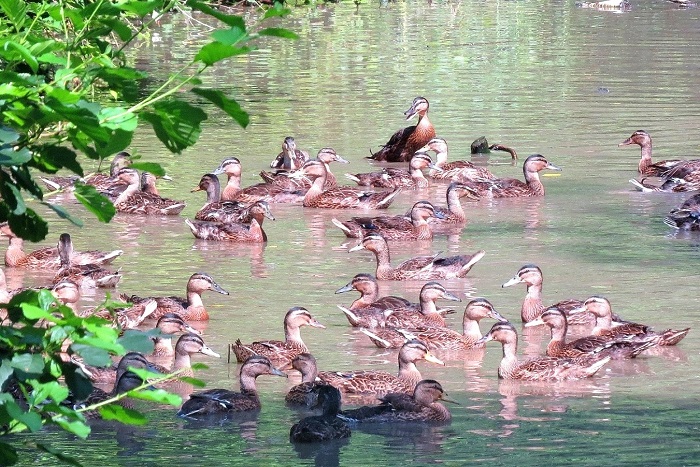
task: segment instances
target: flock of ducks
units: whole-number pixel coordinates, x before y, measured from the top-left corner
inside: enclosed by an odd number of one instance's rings
[[[551,339],[544,356],[519,362],[517,355],[518,331],[486,298],[474,298],[464,307],[462,333],[448,328],[444,316],[454,311],[438,307],[437,300],[462,301],[437,281],[465,277],[486,252],[443,257],[438,255],[416,256],[392,267],[388,242],[432,239],[435,232],[461,230],[467,222],[461,199],[477,200],[482,197],[532,197],[546,194],[538,173],[542,170],[561,170],[539,154],[528,156],[523,163],[524,180],[495,177],[487,168],[468,161],[449,161],[446,140],[437,137],[428,117],[429,102],[418,96],[405,113],[407,120],[417,116],[419,123],[396,132],[380,150],[369,155],[372,160],[408,163],[408,169],[389,167],[375,172],[347,174],[347,178],[361,186],[384,188],[378,192],[340,185],[330,169],[330,163],[348,163],[331,148],[323,148],[314,160],[297,148],[293,137],[285,138],[282,151],[269,166],[274,171],[260,173],[263,183],[241,187],[242,162],[234,157],[225,159],[215,170],[202,176],[194,191],[206,192],[205,203],[192,220],[185,220],[195,238],[234,242],[267,242],[263,219],[275,220],[269,205],[294,202],[308,208],[345,209],[387,209],[402,190],[426,187],[431,183],[448,183],[445,207],[419,200],[407,214],[375,216],[360,215],[332,221],[347,237],[361,239],[349,252],[367,250],[376,255],[376,274],[359,273],[336,294],[357,291],[361,295],[348,307],[339,307],[352,327],[360,327],[374,346],[397,349],[397,374],[375,370],[321,371],[301,336],[301,327],[325,328],[303,307],[290,307],[283,320],[284,340],[235,341],[228,350],[240,364],[240,390],[211,389],[190,394],[178,412],[181,417],[196,418],[260,409],[256,378],[262,375],[287,376],[283,370],[300,372],[303,381],[288,392],[286,403],[309,408],[320,407],[323,414],[303,419],[291,428],[290,439],[301,442],[350,437],[349,423],[374,422],[448,422],[452,415],[442,403],[449,400],[439,382],[423,378],[416,364],[421,361],[445,365],[433,352],[466,352],[497,340],[504,354],[498,369],[499,378],[535,381],[558,381],[590,377],[612,359],[633,358],[652,347],[676,345],[690,329],[656,332],[646,325],[628,322],[613,313],[610,303],[603,297],[563,301],[547,307],[541,298],[543,274],[538,265],[525,265],[503,287],[524,283],[527,290],[520,317],[525,326],[545,325],[551,329]],[[113,385],[112,392],[94,392],[87,400],[74,402],[85,405],[132,389],[143,382],[128,368],[145,368],[164,373],[191,374],[191,356],[197,353],[219,357],[187,322],[209,320],[201,295],[207,291],[229,294],[206,273],[194,273],[187,282],[186,297],[142,297],[120,294],[127,307],[112,315],[98,310],[75,310],[80,316],[98,314],[123,330],[142,325],[147,320],[155,324],[154,352],[147,358],[137,353],[126,354],[114,368],[92,368],[75,361],[93,382]],[[57,247],[25,253],[22,242],[5,222],[0,231],[10,239],[5,256],[6,266],[56,271],[52,290],[59,301],[73,307],[79,299],[81,287],[114,287],[122,276],[106,267],[123,252],[75,252],[69,234],[60,237]],[[186,204],[159,196],[154,176],[129,168],[128,153],[118,153],[112,162],[109,175],[97,174],[82,179],[110,198],[119,212],[144,215],[178,215]],[[651,136],[639,130],[620,144],[641,146],[640,177],[632,182],[644,191],[687,191],[700,189],[700,160],[656,162],[651,161]],[[665,222],[677,229],[700,230],[700,195],[695,195],[669,214]],[[396,296],[379,296],[378,281],[424,280],[417,304]],[[341,410],[341,401],[354,395],[370,395],[380,403],[351,410]],[[75,178],[45,179],[51,190],[69,189]],[[570,326],[588,326],[590,335],[567,342]],[[487,318],[496,322],[484,336],[478,323]],[[514,162],[519,157],[514,150],[495,144],[492,149],[509,151]],[[3,302],[13,294],[2,287]],[[218,177],[222,173],[227,179],[223,189]],[[174,345],[171,336],[181,334]]]

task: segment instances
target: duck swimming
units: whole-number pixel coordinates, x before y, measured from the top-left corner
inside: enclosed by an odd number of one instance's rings
[[[380,234],[372,233],[365,236],[360,245],[350,248],[350,252],[358,251],[365,249],[374,253],[377,261],[376,277],[380,280],[433,280],[457,278],[463,278],[480,259],[485,255],[485,251],[481,250],[471,255],[461,255],[443,258],[438,258],[439,253],[431,256],[421,256],[408,259],[395,267],[391,267],[389,247],[386,240]]]
[[[377,161],[400,162],[406,162],[410,160],[413,155],[431,139],[435,136],[435,130],[428,118],[429,102],[423,97],[416,97],[411,106],[404,114],[407,121],[418,115],[418,121],[416,125],[407,127],[394,133],[386,144],[378,151],[372,154],[368,157]]]
[[[220,199],[223,201],[236,201],[247,204],[260,200],[264,200],[270,203],[301,203],[305,192],[301,190],[289,191],[269,183],[260,183],[243,188],[241,188],[242,165],[239,159],[235,157],[230,157],[223,160],[219,166],[212,173],[213,175],[226,174],[228,178],[227,184],[221,193]]]
[[[57,248],[61,262],[61,267],[57,272],[53,280],[54,285],[65,280],[69,280],[81,287],[115,287],[122,277],[119,272],[115,273],[103,268],[99,265],[93,264],[84,264],[80,265],[72,263],[73,249],[73,245],[72,240],[69,234],[63,233],[59,238]]]
[[[286,171],[293,171],[299,169],[309,158],[308,153],[297,148],[295,139],[289,136],[284,139],[282,150],[270,164],[270,167]]]
[[[186,219],[185,221],[194,236],[199,239],[225,241],[241,243],[262,243],[267,242],[267,236],[262,227],[263,218],[275,219],[271,212],[267,201],[260,200],[253,203],[239,214],[238,219],[250,218],[249,223],[239,222],[222,222],[192,221]]]
[[[267,183],[272,184],[281,189],[290,191],[301,190],[305,192],[311,187],[311,181],[306,178],[297,178],[289,177],[287,172],[280,172],[274,173],[261,171],[260,174],[261,178]],[[328,147],[320,149],[315,159],[325,164],[327,174],[324,189],[336,188],[337,184],[337,179],[330,169],[330,162],[337,162],[345,164],[350,162],[337,154],[333,148]]]
[[[375,172],[351,174],[347,173],[344,175],[361,186],[366,186],[386,188],[426,188],[430,185],[423,173],[423,169],[428,168],[435,171],[442,170],[434,164],[427,152],[421,151],[417,151],[410,160],[409,165],[409,170],[394,168],[385,168],[381,171]]]
[[[696,231],[700,230],[700,194],[696,194],[685,201],[677,208],[672,209],[664,219],[665,224],[675,229],[690,231]]]
[[[490,180],[483,180],[470,185],[481,193],[498,198],[545,196],[545,191],[544,186],[540,180],[539,172],[545,169],[561,171],[560,168],[552,164],[543,156],[539,154],[533,154],[526,159],[523,165],[523,170],[525,182],[517,179],[509,178],[501,178]],[[465,185],[470,181],[464,180]]]
[[[430,178],[436,179],[457,181],[470,180],[489,180],[497,178],[485,167],[478,166],[469,161],[463,160],[448,162],[448,146],[446,140],[440,137],[433,137],[420,151],[434,151],[436,154],[436,165],[441,171],[431,170],[427,173]],[[516,159],[517,155],[513,157]]]
[[[118,171],[118,179],[125,181],[129,186],[113,200],[114,205],[118,212],[134,214],[157,215],[177,215],[185,208],[185,203],[181,201],[177,201],[165,198],[149,193],[140,190],[140,177],[137,171],[133,169],[125,168]]]
[[[404,216],[354,217],[348,221],[340,221],[334,218],[332,222],[344,232],[347,238],[362,238],[369,233],[379,233],[387,240],[429,240],[433,238],[433,230],[427,219],[443,214],[437,213],[430,202],[424,200],[415,203],[410,212],[408,219]]]
[[[316,401],[317,395],[316,391],[327,384],[318,380],[318,370],[316,360],[310,353],[304,352],[294,357],[285,369],[293,369],[299,371],[302,376],[301,383],[292,387],[285,397],[285,403],[292,405],[299,405],[311,408],[316,405]]]
[[[326,385],[316,388],[317,398],[316,406],[321,406],[322,410],[322,415],[318,416],[310,416],[303,419],[291,427],[290,434],[290,442],[303,443],[318,442],[330,440],[347,438],[351,436],[351,432],[346,422],[338,416],[341,405],[341,395],[338,389],[332,386]]]

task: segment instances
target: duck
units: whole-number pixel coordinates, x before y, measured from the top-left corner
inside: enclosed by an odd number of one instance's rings
[[[125,151],[122,151],[115,154],[110,165],[109,175],[97,172],[83,177],[72,176],[64,177],[59,176],[50,178],[46,177],[39,177],[50,190],[60,190],[70,188],[74,186],[76,182],[80,181],[84,184],[94,186],[98,191],[103,192],[109,191],[117,187],[125,187],[126,183],[117,178],[118,171],[131,165],[131,154]]]
[[[298,177],[305,176],[312,180],[312,185],[304,195],[302,205],[306,207],[334,209],[360,208],[373,209],[386,209],[402,189],[398,188],[390,192],[378,192],[364,191],[349,187],[338,187],[326,190],[324,189],[327,172],[323,162],[310,160],[303,165],[301,170],[294,174]]]
[[[310,158],[308,153],[297,148],[295,139],[290,136],[285,138],[282,146],[282,150],[270,164],[270,168],[272,168],[287,171],[293,171],[298,169]]]
[[[544,356],[531,359],[520,363],[517,358],[517,347],[518,335],[514,326],[508,322],[500,322],[493,325],[489,332],[476,343],[482,344],[493,340],[502,343],[503,356],[498,369],[498,378],[503,379],[508,379],[530,381],[557,381],[581,379],[592,376],[611,360],[611,356],[593,356],[585,360],[579,359],[559,358]]]
[[[476,345],[477,341],[483,337],[479,327],[479,322],[485,318],[492,318],[499,322],[508,321],[494,307],[491,302],[484,298],[480,297],[473,299],[466,305],[463,316],[462,333],[443,327],[435,326],[419,327],[409,332],[404,329],[396,328],[377,331],[364,332],[378,348],[399,348],[405,341],[407,337],[419,339],[427,345],[429,349],[434,350],[465,351],[483,347],[483,345]]]
[[[371,329],[386,326],[386,320],[395,310],[388,308],[380,308],[370,307],[353,310],[347,308],[341,305],[336,305],[344,314],[351,326],[356,327],[369,328]]]
[[[381,404],[374,406],[342,411],[343,418],[356,422],[366,423],[371,422],[449,422],[452,418],[449,409],[439,402],[442,401],[456,403],[449,398],[439,382],[431,379],[424,379],[417,383],[412,394],[400,393],[389,393],[379,398]]]
[[[436,212],[430,201],[422,200],[415,203],[411,209],[409,217],[403,216],[353,217],[350,221],[339,221],[336,217],[332,219],[333,224],[340,228],[348,238],[363,238],[368,232],[379,233],[386,239],[403,241],[414,240],[432,240],[434,231],[428,221],[432,217],[444,215]]]
[[[562,357],[575,359],[580,358],[586,358],[592,355],[609,355],[613,359],[621,359],[634,358],[644,351],[658,344],[660,338],[632,340],[626,337],[600,336],[587,336],[579,338],[571,342],[566,343],[566,335],[568,328],[566,315],[555,306],[547,308],[536,320],[525,323],[525,327],[540,325],[547,325],[551,331],[551,340],[547,346],[546,355],[552,357]]]
[[[274,185],[282,189],[291,191],[300,190],[307,191],[311,186],[311,181],[305,178],[295,178],[289,177],[287,172],[283,172],[279,171],[275,173],[261,171],[260,175],[264,182]],[[337,153],[333,148],[324,147],[318,153],[315,159],[325,164],[327,174],[324,189],[336,188],[337,184],[337,179],[330,169],[330,163],[333,162],[348,164],[349,162]]]
[[[118,170],[118,179],[125,181],[129,186],[112,201],[117,211],[122,213],[152,215],[178,215],[186,206],[184,202],[165,198],[146,192],[140,190],[140,175],[135,169],[126,168]]]
[[[223,160],[217,168],[212,173],[213,175],[226,174],[228,178],[227,183],[222,192],[220,197],[221,201],[237,201],[246,204],[261,200],[265,200],[269,203],[301,203],[305,192],[304,190],[286,190],[272,184],[266,183],[260,183],[243,188],[241,188],[242,165],[239,159],[235,157],[230,157]]]
[[[424,360],[444,366],[443,362],[432,354],[424,343],[414,339],[406,342],[399,351],[398,357],[399,371],[397,377],[385,371],[375,370],[343,371],[321,371],[318,376],[320,380],[337,388],[343,393],[352,394],[385,394],[393,392],[412,392],[417,382],[423,379],[416,365],[417,361]]]
[[[376,258],[377,266],[375,275],[378,280],[434,280],[458,278],[463,278],[480,259],[485,255],[485,251],[481,250],[471,255],[460,255],[443,258],[438,258],[439,253],[431,256],[420,256],[409,259],[401,263],[397,267],[392,267],[390,261],[390,252],[386,239],[379,234],[372,233],[365,236],[360,244],[350,249],[349,252],[359,251],[365,249],[374,253]]]
[[[428,177],[434,179],[457,181],[472,180],[492,180],[496,178],[486,167],[478,166],[469,161],[463,160],[448,162],[448,146],[446,140],[440,137],[434,137],[423,146],[419,151],[433,151],[436,155],[436,161],[435,166],[442,170],[428,170]],[[517,160],[517,153],[513,158]]]
[[[191,275],[187,283],[187,298],[171,296],[167,297],[141,297],[134,295],[129,296],[125,294],[120,294],[120,300],[130,303],[139,303],[146,300],[153,299],[157,301],[158,306],[156,310],[151,316],[151,318],[157,320],[167,313],[176,313],[183,319],[189,321],[205,321],[209,319],[209,315],[203,304],[201,294],[205,291],[210,290],[225,295],[229,295],[229,292],[225,290],[217,284],[209,274],[203,272],[199,272]]]
[[[296,405],[311,408],[316,405],[316,401],[317,395],[316,390],[328,385],[318,379],[318,370],[316,360],[314,356],[307,352],[302,352],[293,358],[284,369],[293,369],[299,371],[302,376],[301,383],[292,387],[285,397],[285,402],[289,405]]]
[[[417,151],[410,160],[408,170],[395,168],[384,168],[383,170],[375,172],[351,174],[346,173],[345,176],[356,183],[360,186],[365,186],[385,188],[429,188],[429,181],[425,177],[422,169],[429,168],[434,171],[440,171],[441,169],[435,165],[427,152],[423,151]]]
[[[180,408],[177,415],[184,418],[195,418],[213,415],[222,415],[239,412],[259,410],[261,406],[256,386],[256,377],[263,375],[271,375],[287,377],[285,373],[274,367],[268,358],[260,355],[251,355],[242,365],[240,371],[240,393],[225,389],[211,389],[191,394],[189,399]]]
[[[175,348],[174,357],[171,368],[165,372],[170,373],[178,372],[178,376],[190,377],[194,376],[191,361],[191,355],[198,353],[215,358],[220,358],[220,355],[207,346],[200,335],[197,333],[184,333],[178,339]]]
[[[80,265],[72,263],[73,247],[71,236],[67,232],[60,235],[57,248],[61,262],[61,267],[56,273],[53,280],[54,285],[64,280],[69,280],[77,284],[81,287],[101,287],[105,288],[110,287],[115,287],[122,277],[119,272],[114,273],[96,264],[84,264]]]
[[[5,253],[5,265],[9,267],[25,268],[30,269],[55,270],[61,269],[61,262],[57,247],[46,247],[28,253],[24,251],[24,240],[13,232],[7,221],[0,223],[0,232],[9,238],[9,246]],[[104,265],[109,264],[124,253],[118,249],[109,252],[96,250],[88,251],[73,251],[71,254],[71,263],[78,265],[91,264]]]
[[[630,137],[618,144],[618,147],[626,146],[635,144],[641,147],[641,157],[638,166],[638,173],[643,176],[651,176],[662,177],[666,175],[669,170],[684,161],[679,159],[665,160],[655,163],[652,160],[652,139],[648,132],[641,130],[636,130]]]
[[[533,264],[526,264],[520,268],[514,277],[502,284],[502,288],[508,287],[522,283],[526,284],[527,293],[524,301],[521,307],[521,319],[524,324],[534,320],[540,316],[545,309],[542,299],[543,275],[541,269],[537,266]],[[581,313],[574,315],[570,314],[571,310],[579,308],[583,305],[583,301],[575,299],[566,299],[552,305],[566,314],[569,325],[592,325],[595,321],[595,316],[591,313]]]
[[[368,158],[378,161],[397,162],[408,162],[418,149],[422,147],[431,139],[436,136],[435,130],[428,118],[429,103],[426,98],[419,96],[414,99],[410,108],[404,113],[407,121],[412,119],[414,116],[418,116],[418,123],[414,126],[410,126],[400,130],[393,134],[387,143],[383,145],[379,151],[372,153]]]
[[[390,309],[400,307],[406,307],[415,305],[408,300],[397,296],[389,296],[379,297],[379,285],[376,278],[372,274],[364,273],[357,273],[348,284],[335,291],[335,294],[345,293],[355,289],[362,295],[350,305],[349,310],[356,311],[367,308]]]
[[[235,343],[230,345],[230,349],[235,355],[238,362],[244,362],[250,355],[255,354],[266,356],[276,363],[282,364],[288,362],[300,353],[309,351],[301,338],[300,329],[303,326],[309,326],[322,329],[326,327],[318,322],[305,307],[292,307],[286,313],[284,319],[284,327],[285,341],[273,340],[257,341],[250,344],[242,344],[239,338]]]
[[[545,157],[540,154],[533,154],[526,159],[523,165],[523,170],[525,182],[517,179],[509,178],[499,178],[491,180],[482,180],[472,185],[472,187],[487,195],[497,198],[528,197],[545,196],[545,191],[544,186],[540,180],[539,171],[546,169],[560,171],[562,169],[550,163]]]
[[[270,211],[269,205],[266,201],[260,200],[253,203],[239,214],[239,219],[250,219],[248,224],[241,222],[211,222],[185,219],[186,224],[197,239],[208,240],[226,241],[240,243],[265,243],[268,239],[266,232],[262,229],[262,223],[264,218],[276,220]]]
[[[479,192],[473,188],[460,182],[451,182],[446,189],[446,206],[433,206],[435,215],[428,218],[428,222],[433,229],[437,228],[453,226],[463,226],[468,221],[463,207],[461,203],[461,198],[466,198],[472,200],[479,200],[480,196]]]
[[[668,215],[664,218],[663,222],[674,229],[688,231],[700,231],[700,193],[692,196],[681,204],[678,208],[671,210]]]
[[[436,301],[442,299],[461,303],[461,299],[448,291],[443,285],[435,281],[429,281],[424,284],[419,294],[419,309],[415,310],[412,306],[401,308],[394,308],[392,313],[386,318],[386,325],[397,328],[415,329],[428,326],[437,327],[445,327],[446,323],[442,312],[436,307]]]
[[[117,308],[113,310],[106,309],[106,308],[90,310],[89,314],[112,322],[114,327],[118,328],[122,333],[127,330],[131,329],[135,329],[143,323],[157,308],[157,302],[154,300],[149,300],[137,304],[133,304],[128,307]],[[65,284],[66,280],[56,285]]]
[[[154,345],[153,351],[151,354],[152,357],[171,357],[175,355],[175,352],[172,341],[172,335],[178,333],[200,334],[200,332],[192,327],[187,323],[177,313],[166,313],[159,318],[155,327],[160,333],[151,338]]]
[[[647,337],[660,336],[658,345],[663,346],[673,346],[678,344],[689,332],[690,328],[678,330],[668,329],[662,332],[656,332],[649,326],[642,324],[627,321],[618,325],[613,326],[613,317],[612,308],[609,300],[604,297],[598,296],[593,296],[585,300],[582,307],[572,310],[573,314],[586,311],[594,314],[596,318],[595,326],[591,332],[592,336],[599,336],[615,338],[617,337],[632,336],[643,338]]]
[[[322,415],[312,416],[304,418],[292,426],[290,430],[290,442],[295,443],[308,443],[321,442],[330,440],[347,438],[351,436],[351,431],[347,423],[338,416],[341,406],[341,394],[339,390],[331,386],[322,386],[317,389],[317,406],[322,407]]]
[[[211,173],[202,176],[198,185],[189,191],[194,192],[205,191],[207,196],[206,202],[195,215],[195,220],[217,222],[236,222],[247,205],[236,201],[221,201],[221,195],[220,182],[217,176]]]

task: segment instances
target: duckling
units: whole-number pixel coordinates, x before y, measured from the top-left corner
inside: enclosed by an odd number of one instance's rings
[[[422,378],[420,373],[416,366],[415,361],[424,360],[441,365],[445,364],[431,353],[423,342],[416,340],[410,340],[401,347],[398,356],[399,369],[398,376],[379,370],[368,370],[337,372],[328,371],[319,373],[320,380],[337,388],[342,392],[352,394],[371,393],[384,394],[392,392],[411,392]]]
[[[309,155],[304,151],[297,149],[295,139],[290,136],[285,138],[282,146],[282,150],[270,164],[269,167],[287,171],[293,171],[298,169],[309,159]]]
[[[295,178],[289,177],[287,172],[280,172],[274,173],[261,171],[260,176],[266,182],[274,185],[284,190],[294,191],[298,190],[307,191],[311,186],[311,181],[305,178]],[[339,155],[333,148],[326,147],[321,149],[316,156],[316,160],[321,161],[325,165],[327,172],[326,181],[324,185],[324,189],[336,188],[337,184],[337,179],[330,169],[330,162],[337,162],[345,164],[350,162]]]
[[[236,201],[221,201],[220,186],[220,181],[216,175],[210,173],[202,176],[197,187],[193,188],[190,192],[205,191],[207,195],[207,199],[204,205],[195,215],[195,220],[218,222],[236,222],[241,214],[246,205]]]
[[[539,172],[544,169],[561,171],[561,169],[547,161],[545,157],[539,154],[533,154],[526,159],[523,165],[523,170],[525,183],[517,179],[505,178],[481,181],[473,186],[476,189],[484,189],[485,194],[497,198],[523,197],[544,196],[545,194],[544,185],[540,182]]]
[[[542,300],[543,275],[541,269],[537,266],[533,264],[526,264],[520,268],[514,277],[502,285],[502,288],[509,287],[521,283],[526,284],[527,290],[527,294],[521,308],[521,319],[524,324],[534,320],[541,315],[545,309]],[[593,314],[589,313],[580,313],[575,315],[571,315],[571,310],[581,307],[583,303],[581,300],[571,299],[567,299],[552,305],[566,314],[569,325],[590,325],[595,322],[595,318]]]
[[[219,414],[223,414],[246,411],[259,410],[261,406],[255,382],[256,378],[261,375],[273,375],[287,377],[287,375],[273,366],[269,359],[260,355],[252,355],[242,364],[240,372],[240,392],[223,389],[212,389],[191,394],[189,399],[182,406],[176,415],[182,417],[193,418]]]
[[[427,173],[430,178],[436,179],[456,181],[473,180],[491,180],[496,178],[487,168],[476,165],[469,161],[463,160],[448,162],[448,146],[446,141],[442,138],[438,137],[433,137],[420,151],[434,151],[436,154],[436,165],[441,171],[431,170]],[[517,155],[513,158],[516,159]]]
[[[251,218],[250,223],[236,222],[215,223],[204,221],[191,221],[185,218],[186,223],[195,237],[204,240],[212,240],[227,241],[241,243],[262,243],[267,242],[267,236],[262,227],[263,218],[275,219],[271,212],[267,202],[261,200],[255,202],[249,207],[240,213],[238,218]]]
[[[438,259],[439,253],[432,256],[421,256],[412,258],[403,262],[396,267],[392,267],[390,263],[390,253],[386,240],[379,234],[371,233],[364,237],[361,244],[350,249],[351,252],[367,249],[375,254],[377,263],[376,276],[378,280],[429,280],[459,278],[465,277],[472,267],[485,255],[485,251],[481,250],[471,255],[461,255]]]
[[[312,186],[305,194],[302,203],[304,207],[326,208],[335,209],[358,208],[385,209],[390,205],[396,195],[400,192],[400,188],[390,192],[368,192],[349,187],[337,187],[332,189],[324,190],[327,172],[323,163],[319,161],[311,160],[306,162],[296,176],[306,176],[312,180]]]
[[[154,348],[151,357],[170,357],[175,355],[175,351],[172,342],[172,335],[178,333],[202,334],[199,331],[193,328],[188,324],[176,313],[166,313],[159,318],[155,327],[161,332],[151,338],[154,344]]]
[[[410,160],[409,165],[409,170],[394,168],[386,168],[380,171],[375,172],[352,174],[346,173],[345,176],[349,179],[355,182],[360,186],[366,186],[386,188],[425,188],[429,187],[429,183],[423,173],[423,169],[428,168],[434,171],[442,170],[434,164],[427,152],[421,151],[417,151]]]
[[[442,213],[436,213],[434,207],[430,202],[423,200],[414,204],[410,212],[409,220],[404,216],[355,217],[348,221],[343,222],[333,218],[332,222],[343,231],[348,238],[361,238],[370,232],[381,234],[386,240],[431,240],[433,236],[433,231],[427,219],[438,216],[443,217]]]
[[[318,442],[336,439],[341,439],[350,437],[351,433],[350,429],[345,421],[338,417],[341,405],[341,395],[338,389],[331,386],[325,385],[317,389],[317,406],[321,406],[322,410],[322,415],[318,416],[310,416],[303,419],[291,427],[290,434],[290,442],[303,443]]]
[[[551,331],[551,339],[547,347],[546,354],[551,357],[580,358],[586,358],[593,355],[611,356],[612,359],[620,359],[633,358],[649,348],[659,344],[660,338],[633,340],[626,337],[600,336],[588,336],[580,338],[568,343],[566,341],[566,335],[568,327],[566,315],[555,306],[546,309],[538,318],[525,324],[525,327],[547,324]]]
[[[116,210],[123,213],[153,215],[177,215],[185,208],[185,203],[165,198],[146,192],[140,191],[140,177],[137,171],[126,167],[118,172],[118,178],[126,182],[129,186],[113,200]]]
[[[400,393],[390,393],[379,398],[381,405],[361,408],[341,412],[344,418],[357,422],[450,422],[452,413],[439,401],[455,402],[448,398],[440,383],[434,380],[424,379],[417,383],[412,394]]]
[[[118,171],[131,165],[131,154],[125,151],[121,151],[114,156],[110,165],[109,175],[97,172],[81,178],[76,176],[62,177],[39,177],[50,190],[58,190],[73,187],[76,182],[80,180],[83,184],[94,186],[99,192],[109,191],[117,187],[121,187],[125,188],[126,183],[117,178]]]
[[[476,343],[481,344],[493,340],[503,343],[503,357],[498,368],[498,376],[502,379],[514,379],[530,381],[551,381],[574,380],[592,376],[610,360],[611,356],[593,356],[585,360],[564,358],[546,357],[539,357],[522,362],[517,360],[517,343],[518,337],[517,332],[512,324],[507,322],[494,324],[489,332]]]
[[[0,223],[0,232],[9,238],[9,246],[5,253],[5,262],[6,266],[32,269],[55,270],[60,269],[61,263],[57,247],[45,247],[26,254],[23,248],[24,240],[16,235],[11,229],[7,221]],[[122,250],[115,250],[108,252],[94,250],[85,252],[73,251],[71,254],[71,263],[76,265],[93,264],[102,265],[109,264],[124,253]]]
[[[302,376],[301,383],[292,387],[285,397],[286,403],[292,405],[302,405],[311,408],[316,405],[316,400],[318,395],[316,391],[327,384],[318,380],[318,370],[316,360],[310,353],[304,352],[294,357],[285,369],[293,369],[300,372]]]
[[[418,123],[414,126],[410,126],[398,131],[392,135],[388,142],[378,151],[367,158],[379,161],[398,162],[405,162],[409,161],[416,151],[422,147],[431,139],[435,136],[435,130],[428,118],[429,103],[427,99],[419,96],[414,99],[412,105],[404,114],[407,120],[411,120],[414,116],[418,115]]]
[[[139,297],[135,295],[129,296],[121,293],[120,300],[130,303],[139,303],[146,300],[155,299],[159,305],[156,310],[151,316],[152,319],[158,319],[167,313],[175,313],[181,316],[183,320],[192,321],[204,321],[210,319],[202,301],[201,295],[204,291],[211,290],[226,296],[230,294],[218,285],[211,276],[202,272],[192,274],[187,283],[187,298],[171,296],[167,297]]]
[[[373,275],[365,273],[360,273],[355,275],[349,283],[334,292],[337,294],[344,293],[355,289],[362,295],[350,305],[349,309],[355,311],[366,308],[390,309],[391,308],[414,306],[411,302],[403,298],[395,296],[391,296],[379,297],[379,286],[377,280]]]
[[[421,340],[431,349],[466,351],[484,346],[475,344],[482,336],[479,326],[480,320],[488,317],[501,322],[507,322],[486,298],[475,298],[468,303],[464,310],[462,328],[462,334],[447,328],[434,326],[421,327],[409,332],[398,328],[375,331],[371,333],[364,332],[378,348],[399,348],[405,341],[408,336]]]
[[[220,200],[225,201],[236,201],[248,204],[260,200],[264,200],[270,203],[301,203],[304,195],[304,190],[285,190],[273,184],[263,183],[256,184],[242,189],[241,184],[242,166],[239,159],[234,157],[230,157],[223,160],[219,166],[211,174],[216,175],[224,173],[228,176],[228,181],[221,194]]]
[[[68,279],[82,287],[115,287],[122,277],[119,272],[115,273],[107,270],[96,264],[90,264],[76,265],[72,264],[73,245],[72,240],[69,234],[63,233],[59,238],[57,248],[61,262],[61,267],[57,272],[53,280],[54,285],[64,280]]]
[[[292,307],[287,312],[284,319],[284,323],[285,341],[272,340],[258,341],[245,345],[238,339],[235,343],[230,345],[230,349],[236,356],[238,362],[244,362],[250,355],[255,354],[266,356],[274,362],[286,363],[300,353],[309,351],[301,338],[300,329],[303,326],[311,326],[317,328],[325,329],[325,326],[312,317],[308,310],[302,307]]]
[[[664,219],[665,224],[675,229],[690,231],[696,231],[700,230],[700,194],[696,194],[685,201],[678,208],[674,208]]]
[[[600,336],[613,338],[627,336],[634,336],[642,338],[660,336],[659,346],[671,346],[675,345],[683,339],[689,332],[690,328],[679,330],[668,329],[660,333],[653,331],[651,327],[646,325],[630,322],[625,322],[619,325],[613,326],[613,316],[610,303],[606,298],[598,296],[592,296],[585,301],[582,307],[572,310],[573,314],[585,311],[593,313],[596,318],[596,322],[591,334],[594,336]]]

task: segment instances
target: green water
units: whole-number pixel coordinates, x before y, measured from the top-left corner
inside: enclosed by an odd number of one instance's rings
[[[298,42],[265,41],[258,51],[214,69],[207,80],[228,91],[251,113],[251,125],[244,131],[213,110],[200,143],[180,156],[167,155],[147,129],[134,143],[133,150],[164,165],[175,181],[160,184],[162,195],[188,201],[182,217],[191,217],[203,203],[202,193],[190,193],[204,171],[212,171],[225,156],[239,156],[244,166],[244,185],[255,183],[289,134],[310,154],[330,145],[352,164],[333,168],[336,174],[372,169],[364,158],[404,124],[402,113],[417,94],[431,101],[430,119],[450,146],[450,159],[468,158],[468,145],[479,136],[514,147],[523,158],[538,151],[563,169],[559,177],[544,177],[545,199],[479,201],[468,206],[469,224],[459,236],[437,236],[432,243],[402,244],[393,250],[394,263],[417,254],[487,251],[466,279],[443,282],[453,294],[488,297],[502,314],[516,321],[525,287],[500,288],[525,263],[538,263],[545,275],[544,302],[604,294],[623,317],[662,328],[698,327],[699,235],[676,234],[661,222],[664,215],[687,196],[636,193],[626,180],[635,176],[640,150],[616,145],[638,129],[647,129],[654,139],[654,158],[699,157],[700,125],[700,8],[679,9],[672,3],[643,0],[626,13],[577,9],[572,2],[496,1],[362,3],[297,8],[279,24],[300,33]],[[42,441],[75,456],[87,465],[277,465],[310,464],[325,465],[403,465],[486,463],[501,465],[581,464],[698,465],[698,403],[698,334],[695,328],[679,346],[654,355],[612,365],[591,380],[563,385],[499,383],[495,375],[501,352],[495,343],[482,355],[448,359],[445,367],[419,363],[424,377],[437,379],[460,405],[451,407],[454,421],[446,427],[378,427],[357,430],[347,444],[324,447],[321,452],[297,453],[287,440],[289,427],[301,416],[283,406],[284,391],[299,380],[263,377],[258,382],[264,409],[255,417],[202,427],[176,418],[171,407],[151,411],[152,424],[141,428],[98,425],[87,442],[52,431],[21,437],[20,441]],[[356,273],[374,271],[374,258],[367,252],[348,253],[344,235],[330,223],[332,217],[347,218],[353,214],[274,205],[275,222],[265,222],[269,243],[264,247],[195,241],[181,218],[155,220],[120,215],[109,225],[100,225],[85,215],[88,226],[80,231],[56,220],[51,235],[69,230],[80,248],[121,248],[127,253],[117,262],[125,276],[118,291],[139,295],[183,294],[187,277],[201,269],[232,294],[203,296],[212,317],[203,332],[206,343],[223,355],[228,341],[282,337],[282,316],[291,306],[305,306],[327,329],[304,329],[301,334],[323,369],[375,368],[395,372],[396,353],[377,350],[361,334],[351,329],[335,304],[349,304],[354,296],[332,294]],[[138,66],[165,73],[185,63],[209,32],[200,25],[188,26],[182,16],[169,17],[133,57]],[[211,367],[197,374],[212,387],[237,387],[237,366],[201,357]],[[401,213],[419,198],[444,202],[444,183],[423,191],[403,193],[388,213]],[[416,299],[421,283],[381,283],[381,292]],[[521,169],[494,153],[491,169],[500,176],[522,177]],[[520,343],[529,354],[545,347],[544,330],[529,330]],[[21,465],[54,465],[53,458],[27,450]],[[10,287],[47,280],[8,270]],[[99,292],[82,300],[86,306],[102,299]],[[449,324],[458,329],[462,306]]]

